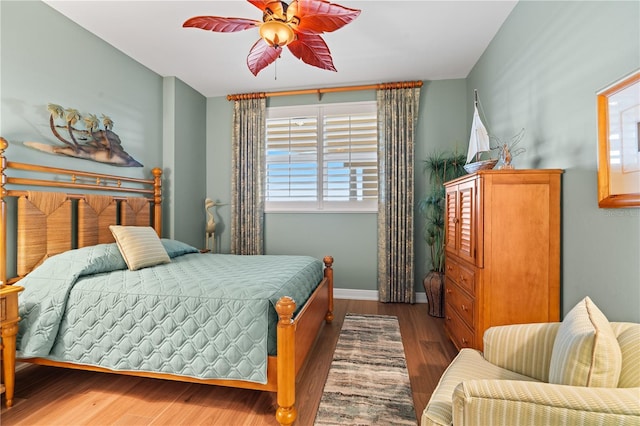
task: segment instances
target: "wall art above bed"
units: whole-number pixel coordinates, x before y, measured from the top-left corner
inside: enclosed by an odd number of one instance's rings
[[[24,145],[37,150],[53,154],[62,155],[125,167],[142,167],[143,165],[129,155],[123,148],[119,136],[111,130],[113,126],[113,122],[110,117],[102,114],[102,130],[100,126],[100,121],[95,114],[80,114],[77,109],[63,107],[55,104],[48,104],[50,115],[49,124],[53,134],[63,145],[55,145],[37,142],[24,142]],[[85,128],[77,128],[81,125]]]

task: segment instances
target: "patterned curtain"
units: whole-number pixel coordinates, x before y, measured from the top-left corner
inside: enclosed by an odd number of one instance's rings
[[[386,88],[377,90],[379,149],[378,153],[379,169],[378,240],[378,279],[379,301],[384,302],[415,303],[414,278],[414,149],[415,128],[418,116],[420,86],[410,88]]]
[[[235,100],[233,119],[232,154],[232,163],[234,167],[232,176],[231,213],[231,254],[251,255],[264,254],[263,239],[264,209],[263,180],[266,115],[266,99],[263,97],[251,99]]]

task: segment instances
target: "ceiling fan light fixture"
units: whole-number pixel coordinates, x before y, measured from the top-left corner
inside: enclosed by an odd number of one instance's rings
[[[183,27],[192,27],[215,32],[236,32],[255,28],[259,29],[260,38],[253,45],[247,57],[247,67],[255,75],[279,58],[285,45],[295,57],[307,64],[325,70],[336,71],[328,46],[321,35],[339,29],[348,24],[358,17],[361,11],[332,3],[328,0],[292,0],[290,4],[280,0],[248,0],[248,2],[260,9],[263,13],[261,22],[256,19],[213,16],[196,16],[188,19],[183,23]]]
[[[273,47],[283,47],[294,41],[296,37],[292,28],[284,22],[277,20],[271,20],[261,24],[259,30],[260,36],[264,39],[266,43]]]

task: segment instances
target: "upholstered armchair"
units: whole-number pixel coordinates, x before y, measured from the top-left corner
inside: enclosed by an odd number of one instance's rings
[[[610,323],[588,297],[569,312],[562,323],[544,323],[501,326],[488,329],[484,335],[484,354],[472,349],[462,349],[444,373],[422,415],[421,426],[446,425],[633,425],[640,426],[640,324],[628,323]]]

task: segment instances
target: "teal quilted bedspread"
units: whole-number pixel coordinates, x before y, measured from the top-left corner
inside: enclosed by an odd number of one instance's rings
[[[38,357],[117,370],[160,372],[191,377],[239,380],[267,383],[267,356],[275,354],[277,314],[274,307],[279,298],[286,295],[294,298],[299,309],[313,292],[323,277],[322,262],[307,256],[247,256],[200,254],[194,248],[172,240],[162,240],[171,258],[171,263],[129,272],[115,244],[104,244],[70,251],[50,258],[19,282],[25,289],[20,297],[20,323],[17,341],[18,358]]]

